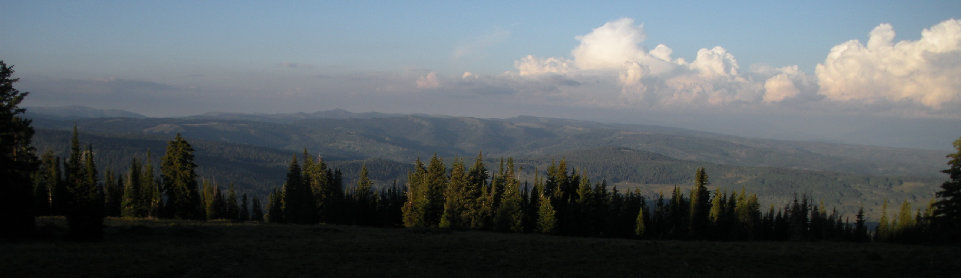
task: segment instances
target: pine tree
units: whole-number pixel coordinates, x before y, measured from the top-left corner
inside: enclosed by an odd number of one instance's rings
[[[166,190],[168,206],[170,216],[181,219],[203,219],[204,215],[197,184],[197,175],[195,171],[197,166],[194,162],[194,150],[186,140],[178,133],[174,139],[168,142],[165,154],[162,159],[161,171],[163,184]]]
[[[522,201],[519,186],[519,182],[516,177],[514,166],[512,158],[508,158],[507,169],[502,178],[504,181],[504,191],[500,205],[497,209],[494,219],[495,229],[500,231],[523,232],[524,228],[524,214],[522,210]]]
[[[314,214],[316,210],[314,206],[313,194],[310,192],[310,188],[304,184],[302,172],[297,160],[296,156],[293,156],[287,172],[287,179],[283,187],[284,198],[283,199],[283,210],[286,223],[303,224],[310,224],[315,223],[315,219]]]
[[[425,185],[425,181],[427,174],[427,170],[419,158],[415,162],[414,169],[408,173],[407,193],[406,191],[407,199],[402,209],[402,220],[405,227],[423,227],[425,222],[422,212],[423,208],[422,204],[424,203],[423,199],[425,198],[423,194]]]
[[[142,172],[141,170],[140,187],[139,200],[138,202],[142,208],[144,217],[158,217],[160,213],[162,197],[160,187],[160,185],[155,177],[155,171],[151,157],[151,153],[148,149],[144,163],[144,167]]]
[[[4,223],[5,228],[0,228],[0,236],[7,238],[16,238],[28,236],[34,231],[34,192],[32,176],[40,165],[31,142],[34,131],[31,125],[31,120],[24,117],[25,109],[18,106],[29,93],[25,92],[20,92],[12,85],[19,80],[12,77],[14,72],[13,66],[8,66],[0,60],[0,182],[0,218]]]
[[[709,226],[709,217],[711,205],[710,193],[706,187],[709,183],[709,178],[704,168],[699,167],[696,171],[694,188],[692,188],[690,200],[690,233],[696,237],[702,237],[706,235],[707,229]]]
[[[886,214],[887,208],[887,199],[884,199],[882,204],[881,215],[875,236],[880,241],[885,241],[889,238],[890,232],[889,221]]]
[[[69,228],[67,238],[73,240],[85,241],[102,239],[103,233],[102,229],[103,223],[103,197],[101,189],[98,185],[96,167],[93,161],[93,153],[89,145],[85,152],[80,151],[76,125],[71,143],[71,157],[68,163],[68,196],[66,216]]]
[[[645,235],[646,229],[645,223],[644,206],[642,205],[639,210],[637,214],[637,216],[635,220],[635,224],[634,235],[638,237],[642,237]]]
[[[130,168],[128,171],[124,192],[121,204],[121,215],[125,217],[145,217],[144,208],[142,202],[142,184],[140,180],[141,178],[141,167],[137,159],[133,157]]]
[[[428,165],[427,172],[421,187],[421,194],[420,203],[415,203],[421,216],[422,222],[423,227],[436,227],[439,223],[443,213],[444,199],[443,195],[447,184],[449,180],[446,176],[446,168],[440,157],[435,154]]]
[[[949,176],[949,180],[944,182],[941,186],[941,190],[936,193],[937,200],[933,214],[933,225],[937,232],[937,239],[942,241],[957,242],[961,241],[961,137],[953,142],[953,146],[957,152],[947,155],[949,168],[941,171]]]
[[[104,206],[106,216],[119,217],[121,212],[122,192],[122,188],[119,184],[113,172],[108,169],[104,176],[104,188],[105,202]]]
[[[42,156],[40,165],[34,179],[35,184],[35,191],[34,196],[35,200],[34,211],[35,215],[39,216],[52,215],[56,213],[53,204],[53,200],[54,192],[61,182],[57,158],[54,156],[52,151],[47,151]]]
[[[356,205],[355,213],[357,218],[354,222],[358,224],[367,225],[372,225],[375,223],[376,211],[376,196],[375,196],[372,188],[373,184],[369,177],[369,173],[365,162],[362,166],[356,186],[352,195],[353,200]]]
[[[268,197],[268,207],[267,211],[266,220],[270,223],[285,223],[285,217],[283,199],[284,201],[284,192],[280,189],[275,189]]]
[[[240,210],[239,206],[237,202],[237,197],[236,192],[232,183],[228,187],[227,195],[225,199],[225,219],[236,221],[240,220]],[[310,202],[310,200],[307,201]]]
[[[242,196],[239,214],[239,220],[242,221],[250,221],[250,212],[249,208],[250,208],[248,201],[248,197],[246,193],[245,192]]]
[[[251,211],[251,219],[252,221],[263,222],[264,220],[264,215],[261,203],[259,199],[259,198],[254,197],[252,202]]]
[[[542,192],[539,197],[538,224],[538,232],[546,234],[553,234],[557,233],[557,226],[556,211],[553,206],[550,197],[545,196]]]
[[[443,228],[462,229],[469,228],[470,224],[470,209],[472,204],[468,201],[471,197],[468,191],[470,186],[467,173],[463,161],[456,158],[452,165],[450,181],[445,196],[444,211],[440,222],[439,227]]]
[[[904,199],[900,208],[897,220],[898,226],[894,228],[895,230],[895,234],[899,237],[912,233],[915,227],[915,218],[912,210],[911,209],[911,203]]]

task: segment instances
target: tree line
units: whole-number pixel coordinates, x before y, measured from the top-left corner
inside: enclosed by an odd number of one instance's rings
[[[787,204],[762,211],[756,194],[708,189],[710,179],[705,169],[696,169],[694,183],[686,193],[677,185],[667,198],[663,193],[649,198],[637,191],[619,192],[616,187],[609,189],[605,181],[591,182],[581,171],[567,168],[566,161],[552,162],[542,177],[536,169],[533,184],[518,181],[513,158],[502,159],[495,171],[489,170],[480,153],[469,168],[458,158],[449,167],[436,154],[426,163],[417,159],[405,185],[392,184],[378,191],[369,177],[366,165],[361,168],[356,184],[344,187],[342,171],[329,168],[323,159],[310,157],[305,149],[300,163],[293,156],[288,168],[286,182],[269,195],[265,209],[257,198],[238,197],[231,184],[225,191],[213,180],[198,181],[193,147],[179,134],[168,142],[158,172],[149,158],[142,163],[134,158],[126,173],[100,172],[94,163],[92,146],[81,147],[75,125],[68,156],[62,159],[48,152],[38,159],[30,142],[34,131],[19,104],[27,94],[14,89],[13,69],[0,61],[0,177],[5,182],[0,188],[0,217],[11,225],[0,230],[6,238],[28,237],[34,230],[34,217],[38,215],[65,215],[69,226],[67,238],[79,240],[99,240],[101,236],[104,216],[148,217],[202,220],[248,220],[300,224],[329,223],[428,229],[435,228],[563,235],[657,239],[732,240],[827,240],[929,242],[958,242],[961,234],[961,138],[953,143],[957,152],[947,155],[949,168],[943,171],[949,178],[924,210],[913,211],[909,202],[902,203],[900,211],[889,219],[885,200],[877,229],[868,231],[862,207],[853,222],[821,204],[815,204],[809,196],[797,196]]]

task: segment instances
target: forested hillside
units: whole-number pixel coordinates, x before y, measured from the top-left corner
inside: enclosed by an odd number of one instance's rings
[[[647,193],[669,192],[674,184],[691,184],[691,171],[702,166],[714,173],[714,186],[733,191],[744,188],[758,193],[763,202],[781,203],[793,193],[811,193],[850,214],[861,203],[870,212],[878,208],[883,198],[926,202],[943,178],[938,171],[943,168],[944,154],[932,151],[838,144],[752,139],[655,126],[625,125],[530,117],[506,119],[486,119],[419,115],[357,114],[344,111],[264,115],[242,114],[208,114],[183,118],[95,117],[84,116],[98,113],[86,111],[81,115],[32,113],[38,131],[34,141],[40,151],[51,150],[58,154],[66,154],[70,128],[76,123],[85,142],[93,144],[99,165],[118,170],[128,167],[130,157],[144,158],[148,150],[155,152],[153,159],[159,162],[157,153],[171,135],[178,132],[190,140],[197,150],[200,177],[216,177],[221,184],[235,184],[239,190],[262,197],[284,180],[283,172],[292,155],[308,151],[323,158],[328,164],[343,170],[347,184],[352,184],[365,160],[376,188],[390,185],[396,180],[402,185],[414,159],[429,157],[435,153],[444,158],[471,157],[482,151],[492,164],[500,157],[515,157],[522,180],[533,181],[534,169],[544,169],[553,160],[567,159],[570,166],[587,171],[586,176],[595,181],[603,180],[622,189],[638,188]]]

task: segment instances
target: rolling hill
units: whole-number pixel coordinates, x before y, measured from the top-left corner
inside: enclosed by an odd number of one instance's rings
[[[571,167],[582,169],[595,183],[603,180],[622,189],[639,189],[652,194],[659,191],[668,192],[675,184],[686,188],[696,167],[706,167],[713,184],[727,191],[745,189],[758,193],[763,200],[780,202],[796,193],[808,193],[849,213],[862,203],[870,210],[884,198],[926,202],[943,179],[938,171],[943,168],[944,154],[934,151],[870,146],[745,138],[657,126],[613,124],[550,118],[522,117],[503,119],[368,113],[358,114],[338,110],[293,114],[207,114],[182,118],[112,117],[89,117],[90,111],[72,117],[68,111],[49,114],[39,110],[30,114],[38,131],[34,141],[39,149],[65,153],[70,130],[76,122],[81,132],[81,141],[94,145],[100,165],[121,170],[133,155],[141,157],[150,149],[158,160],[167,140],[179,132],[195,146],[201,176],[214,177],[221,183],[234,183],[243,191],[259,195],[282,183],[287,163],[292,155],[308,150],[344,172],[348,185],[365,162],[378,185],[389,185],[396,179],[402,185],[412,160],[438,154],[448,162],[457,156],[469,161],[482,150],[491,165],[500,157],[514,157],[523,168],[522,179],[532,179],[533,169],[545,169],[551,160],[566,159]]]

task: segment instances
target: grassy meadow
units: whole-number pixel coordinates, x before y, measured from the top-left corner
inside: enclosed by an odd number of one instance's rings
[[[63,217],[42,217],[37,219],[37,240],[0,243],[0,273],[5,277],[298,277],[336,276],[399,277],[627,277],[702,276],[755,277],[788,276],[930,277],[961,275],[961,249],[957,246],[937,246],[835,242],[731,242],[663,241],[587,238],[463,231],[392,229],[329,225],[294,225],[107,218],[103,242],[71,242],[62,240],[67,226]]]

